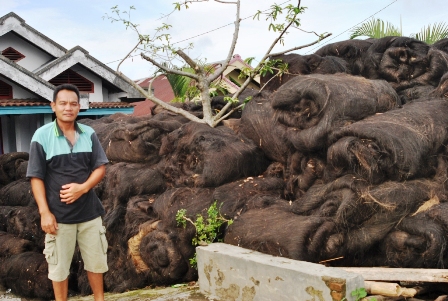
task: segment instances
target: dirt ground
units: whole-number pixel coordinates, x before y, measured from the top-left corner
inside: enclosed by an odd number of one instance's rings
[[[173,287],[168,287],[146,288],[118,294],[106,293],[105,300],[112,301],[133,301],[142,300],[165,301],[179,301],[183,300],[198,301],[213,301],[213,299],[209,299],[199,292],[199,288],[196,284],[194,285],[181,284]],[[6,289],[0,286],[0,301],[43,301],[43,299],[27,298],[22,298],[15,295]],[[93,300],[93,296],[72,296],[67,300],[72,301],[88,301]]]

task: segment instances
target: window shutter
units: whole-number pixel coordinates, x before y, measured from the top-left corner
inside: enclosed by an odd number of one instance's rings
[[[16,62],[24,58],[25,58],[25,56],[13,48],[11,47],[9,47],[2,51],[2,55],[6,57],[12,61]]]
[[[12,86],[2,81],[0,81],[0,99],[12,99]]]
[[[56,86],[67,83],[75,85],[79,90],[80,92],[84,92],[93,93],[94,91],[94,85],[93,83],[82,76],[75,72],[70,69],[68,69],[48,81],[52,84]]]

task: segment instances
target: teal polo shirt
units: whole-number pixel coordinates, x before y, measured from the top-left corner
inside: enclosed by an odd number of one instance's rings
[[[96,134],[91,127],[75,122],[75,128],[79,136],[74,146],[69,143],[56,121],[45,125],[39,128],[34,134],[31,142],[30,149],[27,173],[27,177],[31,178],[33,177],[42,179],[45,185],[47,201],[50,210],[55,216],[58,223],[74,224],[92,220],[100,216],[104,215],[105,211],[99,199],[93,190],[83,195],[72,204],[61,203],[60,194],[61,187],[66,184],[72,183],[76,183],[80,184],[85,182],[93,171],[100,166],[108,163],[108,160]]]

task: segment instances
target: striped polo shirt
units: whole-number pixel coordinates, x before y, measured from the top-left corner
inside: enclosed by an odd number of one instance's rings
[[[55,216],[58,223],[64,223],[69,224],[85,222],[97,218],[105,213],[104,209],[99,199],[92,189],[87,193],[82,196],[72,204],[61,203],[60,194],[61,187],[66,184],[72,183],[76,183],[80,184],[86,182],[93,170],[109,162],[103,150],[96,134],[91,127],[74,122],[78,138],[73,147],[66,138],[56,121],[45,125],[39,128],[34,134],[31,142],[27,173],[27,177],[31,178],[33,177],[42,179],[45,185],[47,202],[50,210]]]

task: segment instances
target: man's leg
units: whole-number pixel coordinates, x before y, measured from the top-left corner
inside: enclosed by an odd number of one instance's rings
[[[55,300],[59,301],[62,300],[67,300],[68,296],[68,277],[70,273],[70,267],[74,252],[76,243],[76,225],[58,223],[59,228],[56,234],[46,234],[45,239],[45,250],[42,252],[45,254],[48,265],[49,279],[52,280],[53,288],[55,296]]]
[[[97,301],[104,301],[103,277],[103,273],[95,273],[87,271],[88,279],[94,295],[94,300]]]
[[[95,301],[100,301],[104,300],[103,277],[103,273],[108,270],[107,263],[107,241],[105,235],[105,229],[102,224],[102,219],[99,217],[91,221],[78,224],[78,232],[77,239],[78,243],[84,263],[84,267],[87,272],[90,285],[94,294]]]
[[[55,298],[56,301],[66,301],[68,296],[68,277],[66,280],[62,281],[52,281]]]

